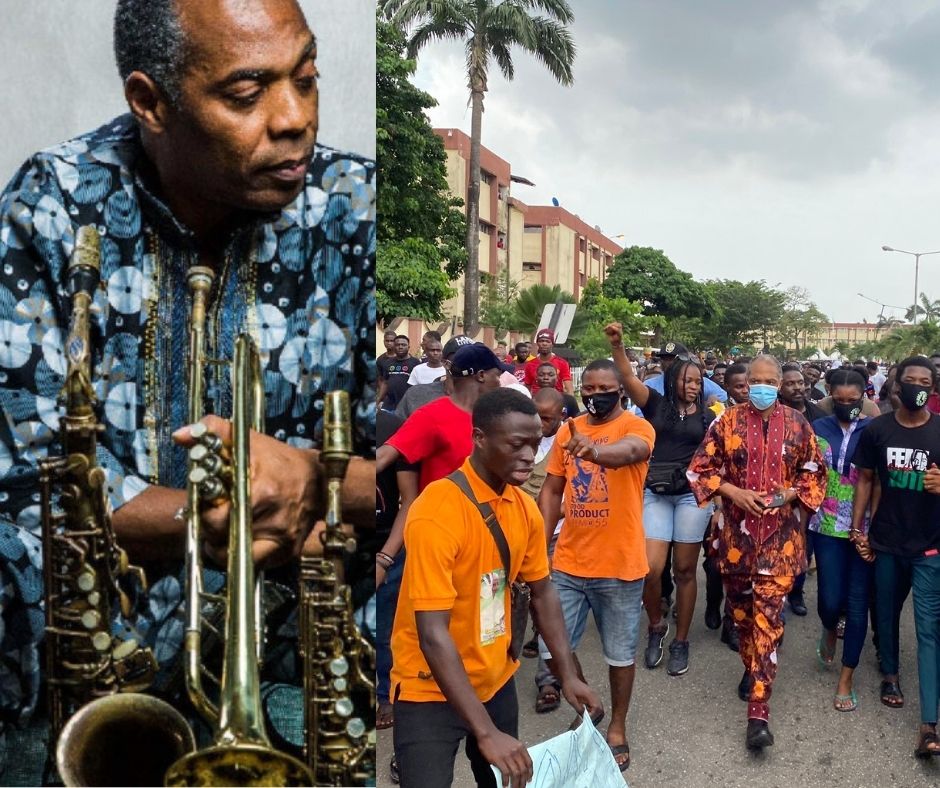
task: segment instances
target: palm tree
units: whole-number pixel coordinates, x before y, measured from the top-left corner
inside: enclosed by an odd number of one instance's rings
[[[428,43],[439,40],[460,40],[465,42],[471,112],[470,180],[467,197],[467,260],[465,269],[464,332],[472,337],[479,328],[479,213],[481,128],[484,95],[488,88],[488,74],[491,58],[508,81],[515,75],[510,48],[516,45],[540,60],[556,80],[567,87],[573,82],[572,67],[576,47],[566,26],[573,21],[573,11],[566,0],[379,0],[382,12],[396,24],[404,28],[414,26],[408,44],[409,57],[414,57]]]
[[[513,327],[529,336],[534,336],[538,327],[545,306],[549,304],[564,303],[576,303],[574,296],[570,293],[561,290],[559,285],[550,286],[539,284],[535,284],[521,292],[515,304],[515,312]],[[569,335],[571,337],[578,337],[588,323],[588,316],[586,311],[582,309],[576,309]]]
[[[920,304],[913,304],[906,310],[905,319],[910,322],[914,322],[915,312],[918,319],[923,321],[932,323],[937,321],[940,316],[940,300],[931,301],[924,293],[920,293]]]

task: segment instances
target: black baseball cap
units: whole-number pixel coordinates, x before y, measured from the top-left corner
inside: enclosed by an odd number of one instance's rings
[[[493,351],[483,343],[473,343],[459,348],[451,360],[450,371],[454,377],[465,377],[474,375],[479,372],[491,369],[498,369],[504,372],[512,371],[512,367],[500,361]]]
[[[442,356],[445,360],[455,353],[462,346],[475,344],[471,337],[464,335],[456,335],[447,341],[442,350]]]
[[[680,343],[671,342],[667,342],[660,350],[658,354],[659,358],[669,358],[674,357],[686,360],[691,358],[690,353],[687,347]]]

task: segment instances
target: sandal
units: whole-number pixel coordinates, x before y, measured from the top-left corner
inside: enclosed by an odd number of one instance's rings
[[[538,648],[538,641],[537,636],[524,643],[522,650],[522,656],[526,658],[533,658],[538,657],[539,653]]]
[[[904,704],[904,697],[898,681],[882,680],[880,689],[881,701],[884,705],[893,708],[901,708]]]
[[[536,713],[541,714],[551,712],[559,708],[561,700],[559,690],[554,686],[550,684],[540,687],[535,706]]]
[[[376,718],[376,730],[385,730],[393,727],[394,719],[393,706],[389,703],[379,703]]]
[[[825,669],[831,666],[834,660],[835,654],[835,645],[829,651],[827,645],[828,632],[823,628],[816,649],[817,661],[821,668]]]
[[[630,766],[630,751],[628,743],[617,745],[608,744],[609,748],[620,771],[623,772]],[[622,761],[617,760],[617,756],[625,755],[627,756],[626,760]]]
[[[923,758],[928,758],[932,756],[940,756],[940,741],[935,731],[926,731],[921,732],[918,745],[914,753],[916,757]],[[934,747],[930,747],[931,743]]]
[[[848,695],[835,694],[833,702],[833,705],[836,710],[842,712],[851,712],[856,710],[858,706],[858,701],[856,692],[853,688]]]

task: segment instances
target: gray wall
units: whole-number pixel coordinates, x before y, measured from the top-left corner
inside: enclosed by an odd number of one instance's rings
[[[6,184],[24,160],[36,151],[95,128],[127,110],[112,51],[113,0],[0,0],[3,14],[0,24],[0,188]],[[320,142],[375,157],[375,0],[299,0],[318,41],[318,68],[320,72]]]

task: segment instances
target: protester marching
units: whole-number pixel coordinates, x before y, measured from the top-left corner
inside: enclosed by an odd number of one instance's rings
[[[809,660],[829,687],[816,706],[845,716],[876,703],[888,714],[904,707],[907,692],[917,698],[920,723],[906,734],[918,759],[940,754],[936,729],[940,662],[940,420],[926,406],[940,378],[930,359],[912,356],[888,371],[859,364],[828,370],[762,353],[741,360],[669,342],[646,358],[625,348],[620,324],[603,329],[609,355],[572,368],[557,354],[552,331],[537,331],[534,358],[520,341],[513,357],[458,334],[439,363],[440,342],[431,338],[427,363],[444,371],[440,394],[402,419],[385,403],[393,430],[378,453],[378,471],[398,475],[401,504],[386,520],[389,536],[377,559],[381,632],[379,729],[393,728],[381,779],[407,786],[499,785],[486,766],[495,764],[507,786],[532,777],[525,729],[564,732],[568,720],[551,721],[563,698],[592,719],[617,770],[625,773],[635,760],[654,757],[647,740],[638,754],[634,706],[650,702],[647,673],[664,675],[654,700],[663,715],[682,715],[688,687],[729,686],[727,660],[717,665],[715,628],[743,665],[743,672],[712,706],[712,723],[734,731],[742,753],[800,748],[775,699],[782,692],[798,692],[801,679],[787,663]],[[910,594],[917,634],[903,644],[916,652],[901,679],[904,603]],[[528,582],[533,629],[521,636],[515,583]],[[855,677],[865,652],[881,671],[876,686]],[[699,558],[705,566],[704,629],[696,621]],[[407,345],[391,337],[390,365],[407,361]],[[788,635],[788,615],[807,616],[797,635]],[[465,740],[472,778],[455,753]],[[573,414],[568,387],[580,394],[580,407]],[[512,558],[501,559],[500,527]]]

